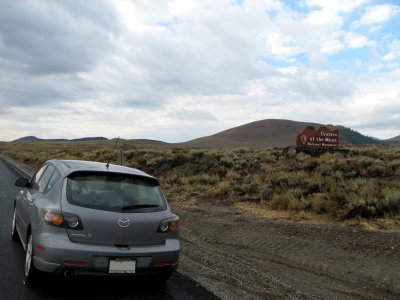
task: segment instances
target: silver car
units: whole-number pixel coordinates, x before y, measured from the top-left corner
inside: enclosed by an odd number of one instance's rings
[[[180,244],[178,239],[179,217],[172,213],[156,178],[136,169],[96,162],[65,160],[49,160],[29,181],[25,178],[18,178],[15,185],[24,188],[16,195],[12,226],[12,240],[20,240],[26,252],[25,267],[25,284],[32,287],[41,272],[60,274],[66,277],[77,275],[90,275],[129,276],[152,275],[158,279],[167,280],[177,268],[180,250]]]

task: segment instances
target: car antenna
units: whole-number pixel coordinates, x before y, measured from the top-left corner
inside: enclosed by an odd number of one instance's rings
[[[111,160],[112,156],[113,155],[118,142],[120,137],[118,135],[118,137],[115,144],[111,154],[107,163],[106,166],[107,170],[109,168],[109,164]]]

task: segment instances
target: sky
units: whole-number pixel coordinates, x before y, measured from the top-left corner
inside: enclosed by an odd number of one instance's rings
[[[400,0],[305,0],[301,1],[253,0],[212,0],[52,1],[0,0],[0,141],[11,141],[24,136],[32,135],[42,138],[76,138],[92,136],[117,137],[128,139],[152,139],[170,142],[183,142],[262,119],[282,119],[340,125],[352,128],[366,135],[384,139],[400,135]]]

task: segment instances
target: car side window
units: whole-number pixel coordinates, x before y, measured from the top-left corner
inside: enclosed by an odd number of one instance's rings
[[[39,190],[39,186],[38,184],[43,174],[48,166],[49,165],[44,165],[34,176],[31,181],[30,188],[34,190]]]
[[[55,169],[50,179],[44,192],[45,192],[45,193],[51,189],[61,176],[60,172],[55,168]]]
[[[55,168],[53,165],[49,164],[45,171],[39,180],[38,184],[38,188],[39,192],[44,193],[49,182],[55,170]]]

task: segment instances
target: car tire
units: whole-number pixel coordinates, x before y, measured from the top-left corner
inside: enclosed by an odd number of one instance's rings
[[[25,261],[25,278],[24,282],[26,286],[30,287],[34,287],[36,285],[38,278],[39,275],[37,270],[35,269],[33,261],[34,254],[33,249],[33,241],[32,234],[30,234],[28,240],[26,248]]]
[[[11,236],[12,240],[16,242],[19,241],[19,237],[16,226],[16,207],[14,207],[12,222],[12,227]]]

